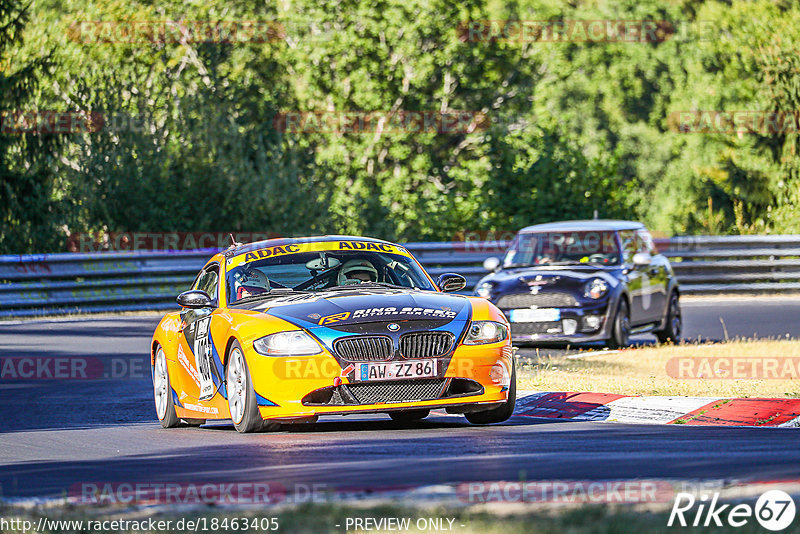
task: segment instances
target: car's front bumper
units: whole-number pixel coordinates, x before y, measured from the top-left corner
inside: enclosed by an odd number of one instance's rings
[[[279,420],[303,419],[321,415],[371,413],[415,409],[451,408],[460,411],[488,408],[506,401],[508,397],[508,385],[494,382],[491,377],[491,368],[501,362],[510,374],[513,369],[513,357],[509,340],[500,343],[470,346],[462,345],[457,348],[444,372],[433,380],[442,381],[442,385],[468,382],[478,386],[473,391],[457,394],[449,393],[441,397],[420,400],[406,399],[381,402],[380,397],[372,393],[368,402],[359,401],[334,403],[325,395],[318,395],[333,390],[362,388],[375,383],[351,381],[341,375],[341,366],[328,353],[298,358],[302,363],[298,369],[290,359],[267,357],[252,352],[247,359],[255,390],[259,398],[259,412],[264,419]],[[294,370],[300,369],[288,377],[286,372],[287,364]],[[396,384],[402,381],[383,381],[375,385]],[[443,387],[442,393],[449,391]]]
[[[602,341],[610,338],[613,321],[613,315],[610,310],[615,309],[610,298],[588,306],[559,308],[561,318],[557,321],[539,322],[511,322],[511,337],[514,342],[533,342],[549,343],[569,342],[576,343]],[[587,318],[594,316],[599,322],[597,327],[593,328],[588,324]],[[511,316],[511,310],[502,309],[507,316]],[[570,328],[574,326],[574,331]]]

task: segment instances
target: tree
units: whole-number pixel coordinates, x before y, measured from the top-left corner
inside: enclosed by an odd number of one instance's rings
[[[59,188],[56,178],[48,171],[47,164],[54,157],[59,143],[56,134],[36,132],[42,111],[30,106],[34,100],[40,79],[53,65],[49,56],[21,62],[16,53],[22,42],[22,34],[28,19],[28,7],[16,0],[0,0],[0,250],[19,252],[52,250],[58,247],[58,225],[67,206],[58,201]]]

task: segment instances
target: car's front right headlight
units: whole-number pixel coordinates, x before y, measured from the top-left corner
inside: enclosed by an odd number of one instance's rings
[[[254,342],[254,349],[260,354],[267,356],[292,356],[313,355],[322,353],[322,348],[316,340],[306,333],[300,330],[292,331],[280,332],[263,337]]]
[[[470,326],[466,337],[463,343],[469,345],[484,344],[498,342],[507,339],[508,335],[508,328],[502,323],[491,321],[473,321]]]
[[[608,285],[603,279],[599,278],[594,278],[588,282],[586,286],[584,296],[594,299],[600,299],[608,293]]]
[[[495,285],[490,282],[484,282],[477,287],[475,291],[478,296],[485,298],[491,298],[492,291]]]

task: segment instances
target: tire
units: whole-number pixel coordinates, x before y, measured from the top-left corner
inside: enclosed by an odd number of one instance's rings
[[[473,424],[490,424],[503,422],[510,418],[514,411],[516,402],[516,371],[514,367],[512,371],[509,388],[508,400],[500,406],[489,410],[474,412],[468,412],[464,415],[468,421]]]
[[[153,375],[154,397],[156,412],[159,421],[164,428],[172,428],[176,427],[180,424],[180,420],[177,416],[172,397],[172,390],[169,377],[166,357],[163,348],[157,344],[153,368]]]
[[[673,291],[670,296],[669,304],[667,312],[666,325],[664,329],[655,332],[656,337],[660,343],[679,342],[682,331],[682,317],[678,293]]]
[[[410,422],[419,420],[423,419],[429,415],[430,411],[429,409],[414,409],[416,410],[397,411],[389,412],[389,416],[390,416],[392,420],[400,422]]]
[[[254,390],[245,357],[238,341],[233,341],[226,364],[226,390],[231,418],[237,431],[241,433],[248,433],[263,430],[267,426],[260,415]]]
[[[629,345],[630,329],[630,318],[628,305],[624,297],[620,297],[620,301],[614,318],[614,322],[612,328],[611,337],[608,341],[609,348],[614,349],[623,348]]]

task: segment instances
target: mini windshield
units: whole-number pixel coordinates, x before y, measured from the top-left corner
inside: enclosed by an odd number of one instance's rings
[[[511,248],[507,253],[504,262],[504,267],[550,265],[592,264],[599,265],[620,265],[620,253],[616,234],[612,231],[580,231],[578,232],[538,232],[522,233],[517,236]]]
[[[230,304],[259,295],[284,294],[288,290],[314,292],[361,285],[395,287],[435,291],[429,279],[413,259],[402,254],[373,251],[356,250],[350,251],[326,251],[302,252],[275,256],[243,263],[228,270],[226,279],[228,300]]]

